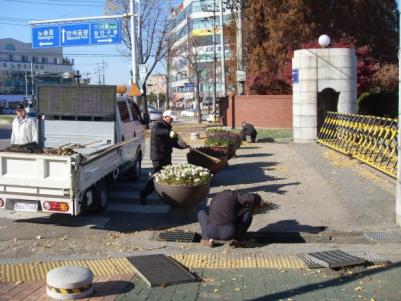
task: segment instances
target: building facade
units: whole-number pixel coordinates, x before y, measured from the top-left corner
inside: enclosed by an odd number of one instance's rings
[[[221,64],[222,50],[220,45],[222,28],[219,16],[220,14],[219,0],[184,0],[180,6],[172,13],[172,17],[170,34],[172,42],[172,48],[170,76],[170,85],[171,97],[174,103],[178,106],[190,107],[194,99],[195,80],[188,52],[188,47],[194,48],[194,44],[188,46],[190,40],[196,39],[195,49],[190,49],[196,54],[200,72],[200,96],[203,101],[211,102],[213,94],[214,72],[213,63],[216,58],[216,97],[222,96],[222,71]],[[224,15],[224,24],[227,24],[231,18],[231,14],[230,9],[223,7]],[[226,60],[230,57],[229,45],[226,42],[224,52]],[[214,51],[213,42],[215,42],[215,54]]]
[[[31,43],[26,43],[10,38],[0,39],[0,104],[4,107],[6,103],[11,101],[16,102],[23,100],[25,98],[31,98],[34,93],[35,86],[42,83],[51,84],[61,83],[70,81],[70,79],[64,79],[63,75],[67,73],[73,74],[73,61],[63,56],[62,48],[55,48],[33,49]]]

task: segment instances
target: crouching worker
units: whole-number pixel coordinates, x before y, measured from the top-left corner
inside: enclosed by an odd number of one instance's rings
[[[242,128],[240,134],[242,140],[245,141],[246,141],[246,137],[249,136],[252,143],[254,143],[256,140],[257,132],[255,128],[252,124],[245,122],[242,123]]]
[[[247,193],[236,191],[226,190],[215,195],[211,201],[209,207],[206,206],[198,211],[198,218],[202,231],[202,238],[201,243],[206,246],[210,247],[214,247],[214,239],[226,241],[232,240],[231,245],[236,246],[244,245],[246,233],[252,222],[254,210],[262,206],[262,201],[260,195],[253,193]]]

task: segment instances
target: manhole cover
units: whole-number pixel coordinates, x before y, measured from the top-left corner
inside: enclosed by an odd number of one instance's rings
[[[155,255],[150,255],[130,257],[128,259],[132,264],[137,272],[149,286],[153,287],[160,286],[164,287],[170,285],[191,282],[197,281],[194,275],[193,275],[180,265],[176,262],[165,255],[161,254],[157,254]]]
[[[329,251],[308,253],[305,254],[311,261],[324,267],[331,268],[336,268],[354,265],[363,264],[365,263],[365,259],[355,256],[351,255],[340,250],[333,250]]]
[[[366,235],[364,236],[371,240],[378,241],[401,241],[401,233],[399,232],[367,232],[363,234]]]
[[[198,233],[193,232],[189,232],[181,230],[176,230],[172,231],[156,231],[151,234],[150,239],[151,240],[161,241],[174,242],[185,242],[189,243],[194,242],[199,242],[201,237]]]

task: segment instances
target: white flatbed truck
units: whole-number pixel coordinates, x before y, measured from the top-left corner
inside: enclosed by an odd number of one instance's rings
[[[134,179],[141,176],[141,163],[145,150],[144,128],[138,107],[126,97],[117,96],[115,86],[39,86],[38,91],[37,110],[38,143],[45,148],[59,149],[67,147],[75,152],[70,155],[23,153],[0,151],[0,208],[18,211],[61,213],[76,215],[91,209],[103,209],[107,206],[109,182],[117,179],[120,173],[129,171]]]

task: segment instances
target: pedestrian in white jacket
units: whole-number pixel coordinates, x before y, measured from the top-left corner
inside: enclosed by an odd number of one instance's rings
[[[23,105],[18,105],[16,109],[17,116],[12,123],[12,127],[11,144],[16,144],[20,145],[38,141],[37,136],[37,130],[36,125],[34,119],[28,117],[26,113],[25,109]]]

